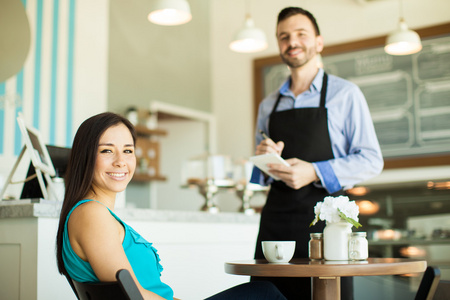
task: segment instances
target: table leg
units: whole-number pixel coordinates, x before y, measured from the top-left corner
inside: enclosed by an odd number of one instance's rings
[[[313,277],[312,280],[312,300],[331,300],[329,299],[337,300],[341,299],[340,293],[341,295],[340,286],[340,277]]]

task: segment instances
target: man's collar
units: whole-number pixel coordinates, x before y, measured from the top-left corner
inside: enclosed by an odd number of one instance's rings
[[[324,70],[321,68],[319,68],[319,70],[316,75],[311,85],[316,91],[321,91],[323,80]]]
[[[291,80],[291,76],[288,77],[288,78],[280,88],[280,94],[287,96],[293,94],[290,91],[289,86],[290,88]]]
[[[322,88],[324,70],[320,67],[310,87],[310,91],[313,89],[317,91],[321,91],[321,86]],[[290,75],[289,77],[282,85],[279,90],[280,94],[284,95],[285,96],[291,96],[293,95],[291,91],[290,90],[291,81],[292,79]]]

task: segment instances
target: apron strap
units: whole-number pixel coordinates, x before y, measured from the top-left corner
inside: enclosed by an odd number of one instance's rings
[[[327,91],[328,76],[326,72],[324,72],[323,79],[323,81],[321,91],[320,107],[323,108],[325,107],[325,103]]]
[[[270,115],[271,115],[275,112],[278,105],[282,96],[280,92],[277,99],[277,100],[274,106],[273,107],[273,108]]]
[[[321,90],[321,94],[320,103],[319,107],[324,108],[325,106],[325,105],[327,90],[328,76],[326,72],[324,72],[323,79],[322,87]],[[272,115],[275,112],[278,105],[280,101],[282,96],[280,92],[277,99],[277,100],[271,112]]]

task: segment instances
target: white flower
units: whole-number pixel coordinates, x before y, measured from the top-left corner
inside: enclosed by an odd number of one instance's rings
[[[325,197],[323,202],[318,202],[314,208],[315,218],[310,226],[314,225],[320,220],[332,223],[338,222],[343,220],[348,222],[358,228],[362,225],[358,222],[359,208],[354,201],[350,201],[348,197],[344,196],[340,196],[336,197],[329,196]]]

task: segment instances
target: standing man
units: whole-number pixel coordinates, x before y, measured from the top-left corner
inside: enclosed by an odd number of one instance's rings
[[[262,184],[270,184],[271,188],[261,215],[260,227],[256,247],[255,258],[264,258],[260,241],[271,240],[296,240],[295,258],[308,257],[308,244],[310,232],[323,232],[324,223],[308,228],[314,217],[314,206],[326,196],[343,194],[343,191],[362,181],[378,175],[383,167],[383,159],[370,114],[364,95],[356,85],[339,77],[328,75],[318,66],[317,55],[323,50],[323,38],[320,33],[316,20],[310,12],[298,7],[288,7],[279,12],[276,33],[281,59],[290,68],[291,75],[280,88],[262,101],[259,108],[256,132],[256,154],[278,153],[292,166],[288,167],[278,164],[269,165],[270,171],[282,179],[278,182],[255,168],[252,177],[252,182]],[[270,278],[288,299],[311,299],[311,278]],[[352,299],[353,295],[351,278],[342,278],[342,299]],[[269,138],[265,138],[261,135],[260,130],[268,134]],[[262,279],[253,276],[252,280]]]

